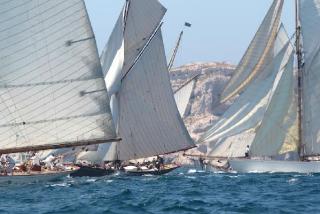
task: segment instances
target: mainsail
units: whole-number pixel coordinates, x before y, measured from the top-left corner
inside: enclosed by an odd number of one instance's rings
[[[255,134],[255,129],[259,124],[263,118],[271,98],[278,83],[279,76],[281,76],[280,70],[287,64],[290,54],[288,51],[289,39],[283,27],[281,27],[278,32],[276,40],[272,49],[274,56],[270,64],[268,65],[236,100],[234,104],[230,107],[216,124],[202,136],[198,142],[202,144],[206,144],[209,148],[208,155],[213,156],[222,156],[226,157],[233,156],[239,156],[239,152],[233,152],[236,151],[240,151],[243,155],[243,150],[245,146],[251,144]],[[244,142],[243,144],[239,145],[240,142]],[[240,146],[243,149],[239,149]]]
[[[186,129],[176,106],[171,87],[161,31],[159,28],[153,37],[138,61],[122,81],[121,89],[119,92],[119,109],[120,114],[118,128],[122,141],[117,145],[118,149],[118,156],[120,160],[126,160],[135,159],[174,152],[191,148],[194,144]]]
[[[279,26],[283,4],[283,0],[274,0],[272,5],[257,32],[246,52],[236,69],[231,79],[225,88],[221,96],[222,103],[242,92],[255,78],[258,74],[264,70],[266,66],[271,62],[272,58],[272,49],[276,36]]]
[[[160,26],[159,25],[166,11],[166,9],[156,0],[132,0],[127,2],[123,10],[107,45],[101,57],[103,66],[106,76],[106,82],[110,98],[110,104],[114,121],[117,129],[118,136],[121,136],[122,140],[119,144],[113,144],[104,146],[105,150],[104,160],[108,161],[115,160],[128,160],[169,153],[186,149],[194,146],[192,141],[183,123],[175,104],[169,78]],[[90,157],[94,158],[96,153],[87,154],[83,153],[77,159],[84,159]]]
[[[302,34],[304,58],[303,79],[302,87],[303,91],[302,107],[303,111],[302,121],[302,130],[303,134],[302,140],[304,152],[304,155],[309,156],[316,155],[320,155],[320,124],[319,120],[320,116],[320,71],[319,73],[320,67],[320,28],[319,30],[320,22],[320,0],[301,0],[299,4],[299,9]]]
[[[106,92],[106,88],[94,37],[83,0],[63,0],[49,1],[21,0],[19,1],[6,1],[1,3],[0,14],[0,45],[1,49],[0,56],[0,98],[1,102],[0,143],[0,152],[20,152],[31,150],[87,145],[106,142],[116,137],[109,106],[109,100]]]

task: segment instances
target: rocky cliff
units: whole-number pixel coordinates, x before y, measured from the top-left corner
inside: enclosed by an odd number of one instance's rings
[[[201,74],[199,77],[189,103],[188,111],[184,120],[187,127],[192,138],[196,141],[212,124],[216,122],[219,118],[226,110],[229,107],[230,103],[221,104],[219,101],[219,97],[225,85],[230,78],[235,68],[234,66],[227,63],[196,63],[194,64],[189,64],[173,69],[170,73],[172,85],[174,90],[181,86],[185,82],[197,74]]]

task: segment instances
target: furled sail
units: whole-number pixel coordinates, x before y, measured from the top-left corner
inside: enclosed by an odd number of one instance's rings
[[[35,150],[61,147],[105,142],[116,136],[108,103],[109,103],[95,41],[83,0],[63,0],[49,1],[21,0],[19,1],[6,1],[1,3],[0,14],[0,97],[1,102],[0,109],[1,120],[0,125],[0,152],[14,151],[19,152],[30,149]]]
[[[119,96],[119,109],[120,115],[118,125],[118,130],[122,140],[117,146],[117,155],[120,160],[125,160],[136,159],[188,149],[194,146],[193,142],[186,129],[176,106],[171,87],[164,48],[162,36],[160,27],[152,38],[139,59],[122,81],[121,89],[118,94]]]
[[[232,106],[228,109],[218,122],[201,137],[198,142],[201,144],[206,144],[209,149],[208,154],[222,156],[239,155],[230,150],[230,148],[238,148],[241,142],[245,142],[243,149],[244,149],[246,145],[251,144],[255,134],[255,129],[259,124],[263,118],[271,97],[278,82],[275,80],[279,79],[279,72],[283,66],[287,64],[290,55],[288,53],[289,39],[283,27],[281,27],[278,32],[276,41],[273,48],[274,59],[271,62],[236,100]],[[231,145],[233,144],[238,144],[235,146]]]
[[[240,93],[254,80],[257,75],[265,69],[266,65],[268,65],[272,59],[271,51],[274,43],[279,26],[283,4],[283,0],[274,0],[272,5],[263,21],[251,43],[242,59],[236,69],[231,79],[225,88],[221,96],[222,103]]]
[[[266,156],[270,157],[279,155],[290,152],[297,152],[299,143],[298,135],[297,110],[296,94],[294,92],[297,81],[294,76],[294,55],[293,48],[290,46],[291,52],[290,59],[285,67],[283,67],[283,73],[265,114],[261,124],[258,129],[250,150],[252,156]],[[284,144],[286,148],[282,148]]]
[[[174,92],[174,97],[179,111],[180,115],[182,118],[185,116],[190,99],[191,96],[193,91],[196,84],[198,75],[191,79],[178,89]]]
[[[303,72],[303,97],[302,101],[303,117],[302,121],[303,129],[302,128],[303,136],[303,144],[305,155],[320,155],[320,124],[319,120],[320,116],[320,71],[320,32],[320,0],[301,0],[299,5],[301,26],[303,41],[303,49],[305,62]]]

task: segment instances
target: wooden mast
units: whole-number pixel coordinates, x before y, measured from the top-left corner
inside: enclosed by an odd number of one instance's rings
[[[169,73],[172,68],[174,63],[174,62],[176,58],[177,53],[179,49],[183,36],[184,32],[184,28],[180,33],[180,34],[175,47],[173,50],[173,52],[169,62],[168,67]],[[184,27],[189,27],[190,29],[191,25],[191,24],[187,22],[185,22]]]
[[[174,49],[173,52],[172,56],[168,65],[168,70],[170,71],[172,68],[177,54],[182,38],[184,33],[183,29],[180,33],[178,40]]]
[[[302,101],[303,95],[302,97],[303,91],[302,85],[303,83],[303,58],[301,40],[301,28],[299,16],[299,0],[296,0],[295,3],[296,26],[296,51],[298,67],[298,118],[298,136],[299,144],[298,153],[302,161],[304,157],[304,144],[302,138]]]

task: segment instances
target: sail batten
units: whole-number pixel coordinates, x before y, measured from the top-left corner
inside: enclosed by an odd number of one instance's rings
[[[51,149],[84,145],[88,145],[117,140],[110,109],[108,105],[109,100],[106,92],[106,88],[98,54],[95,39],[83,0],[53,1],[19,0],[21,1],[8,1],[1,5],[0,26],[0,66],[0,148],[0,152],[24,152],[28,150],[34,150]]]

